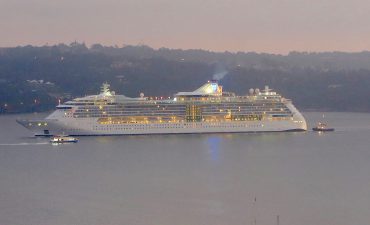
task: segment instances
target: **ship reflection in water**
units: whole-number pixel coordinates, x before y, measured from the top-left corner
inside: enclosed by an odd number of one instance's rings
[[[212,160],[216,162],[219,161],[220,154],[220,150],[221,138],[220,136],[209,136],[207,140],[207,141],[209,148],[209,152]]]

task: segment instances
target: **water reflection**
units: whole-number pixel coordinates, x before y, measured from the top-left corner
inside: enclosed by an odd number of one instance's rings
[[[328,113],[327,120],[336,128],[335,132],[324,134],[311,132],[227,134],[159,135],[96,137],[81,137],[79,144],[52,146],[45,138],[23,138],[32,135],[25,129],[17,125],[14,116],[0,117],[0,209],[0,224],[53,224],[57,225],[72,224],[80,225],[121,224],[159,224],[163,225],[182,224],[231,224],[235,225],[256,224],[277,224],[275,215],[281,215],[282,224],[310,224],[321,225],[368,224],[370,216],[366,209],[370,209],[369,174],[370,167],[369,158],[370,114],[338,113]],[[317,113],[307,113],[306,118],[314,123],[323,114]]]
[[[210,154],[212,161],[216,161],[215,162],[219,161],[220,157],[220,149],[221,137],[219,136],[211,136],[207,138],[208,149],[208,153]]]

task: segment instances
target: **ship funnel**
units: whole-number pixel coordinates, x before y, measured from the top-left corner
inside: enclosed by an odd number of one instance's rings
[[[194,91],[190,92],[179,92],[174,96],[222,96],[222,86],[218,85],[218,82],[214,80],[211,80],[206,83],[199,88]]]
[[[271,91],[273,89],[270,89],[268,85],[265,85],[265,87],[264,91],[267,92]]]

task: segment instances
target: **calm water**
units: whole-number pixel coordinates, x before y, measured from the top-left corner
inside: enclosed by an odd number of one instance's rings
[[[29,132],[15,123],[16,116],[0,116],[0,225],[11,225],[214,225],[251,225],[255,219],[258,225],[276,225],[276,216],[280,214],[280,225],[357,225],[370,224],[370,114],[350,113],[325,113],[325,119],[338,131],[331,133],[319,134],[314,132],[296,133],[234,134],[120,136],[110,137],[81,137],[79,143],[53,146],[44,138],[32,138]],[[304,113],[311,126],[322,117],[322,113]]]

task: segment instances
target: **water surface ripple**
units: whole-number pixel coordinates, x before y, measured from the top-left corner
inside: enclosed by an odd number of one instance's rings
[[[293,225],[345,225],[368,224],[370,220],[370,144],[370,114],[354,113],[325,113],[325,119],[338,131],[322,134],[311,132],[288,133],[228,134],[120,136],[108,137],[81,137],[78,144],[51,145],[46,138],[32,138],[30,133],[15,122],[16,116],[0,116],[0,213],[0,224],[23,225],[165,225],[243,225],[255,223],[265,225],[276,224],[276,216],[280,214],[280,224]],[[304,113],[311,128],[315,121],[322,120],[322,113]]]

